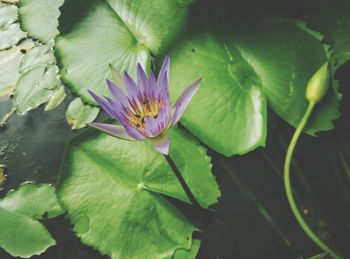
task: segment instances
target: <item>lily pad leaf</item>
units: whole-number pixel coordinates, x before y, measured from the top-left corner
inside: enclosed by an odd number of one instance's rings
[[[6,50],[0,51],[0,65],[1,69],[0,80],[0,96],[6,95],[12,92],[18,80],[21,75],[19,72],[19,68],[21,60],[24,54],[22,53],[28,51],[35,46],[31,40],[27,40],[22,42],[17,46]]]
[[[180,95],[186,85],[196,78],[202,77],[201,87],[192,100],[186,112],[181,120],[182,124],[209,146],[227,156],[238,154],[243,154],[265,144],[266,134],[266,98],[261,86],[260,78],[241,55],[233,44],[223,41],[211,34],[204,33],[190,38],[184,41],[171,53],[172,63],[170,79],[170,93],[173,100]]]
[[[26,37],[26,33],[22,31],[18,22],[16,21],[18,20],[17,13],[17,8],[16,6],[11,4],[7,4],[0,2],[0,50],[2,50],[10,47],[17,44],[20,40]]]
[[[100,95],[109,95],[104,81],[108,76],[110,63],[119,71],[127,71],[135,77],[136,66],[139,62],[148,72],[151,61],[151,53],[155,54],[177,35],[186,16],[188,2],[173,0],[169,1],[153,0],[142,0],[132,1],[110,0],[108,1],[90,1],[81,5],[88,9],[68,32],[58,37],[55,49],[60,61],[62,78],[67,84],[71,91],[79,95],[83,101],[93,105],[97,104],[86,91],[89,89]]]
[[[49,42],[51,40],[59,33],[57,29],[58,23],[58,18],[60,15],[59,7],[63,4],[64,0],[19,0],[18,4],[19,8],[19,13],[21,26],[23,30],[27,32],[29,36],[42,42],[45,43]]]
[[[307,1],[308,8],[306,17],[307,25],[313,29],[318,31],[325,35],[325,42],[331,45],[333,49],[336,62],[336,69],[342,65],[350,59],[350,19],[349,15],[350,9],[350,3],[346,1],[327,1],[321,0],[319,1]],[[319,8],[315,9],[315,4]]]
[[[287,122],[294,126],[298,124],[307,106],[305,95],[306,85],[311,76],[326,60],[326,55],[322,44],[313,34],[301,28],[293,21],[259,21],[226,29],[224,34],[220,29],[212,32],[194,29],[184,36],[184,40],[178,43],[170,54],[172,59],[170,95],[174,100],[181,92],[194,78],[203,77],[201,87],[189,106],[181,121],[183,125],[210,147],[227,156],[238,154],[243,154],[265,144],[266,132],[266,107],[268,102],[269,107]],[[340,96],[335,86],[319,106],[305,131],[310,134],[334,128],[332,123],[339,115],[338,109]]]
[[[200,247],[201,241],[198,239],[194,239],[191,247],[190,250],[181,249],[177,250],[173,256],[165,259],[195,259],[197,254]]]
[[[133,142],[117,139],[92,130],[79,136],[69,144],[63,164],[58,191],[59,199],[66,210],[82,242],[96,248],[102,255],[108,255],[112,258],[164,258],[172,256],[177,249],[190,250],[192,234],[196,229],[180,212],[163,197],[161,193],[189,202],[181,187],[166,161],[160,154],[156,153],[149,142]],[[194,194],[202,205],[206,207],[215,202],[219,193],[215,180],[211,173],[211,166],[204,148],[199,148],[197,143],[191,142],[191,138],[175,128],[170,134],[171,142],[171,156],[180,169]],[[188,148],[187,153],[180,152]]]
[[[56,196],[54,187],[47,185],[37,185],[30,183],[20,186],[18,190],[8,193],[6,197],[0,201],[0,226],[1,230],[0,235],[0,247],[13,256],[17,256],[26,258],[40,254],[50,247],[56,244],[55,240],[53,239],[48,231],[37,219],[42,219],[45,214],[47,214],[49,218],[57,216],[63,213],[63,211],[59,204]]]
[[[72,129],[79,129],[85,127],[87,123],[91,122],[97,117],[99,112],[99,108],[83,104],[80,98],[75,98],[69,105],[66,111],[66,119],[69,125],[71,125]]]
[[[48,102],[59,88],[63,86],[57,74],[58,70],[57,66],[55,64],[56,61],[51,48],[46,45],[39,45],[28,52],[22,59],[19,70],[23,74],[18,81],[14,94],[14,106],[17,113],[22,114],[32,109],[36,108],[43,103]]]
[[[53,110],[59,106],[64,100],[66,96],[65,90],[64,86],[61,86],[55,91],[46,105],[44,110],[46,111],[50,111]]]
[[[269,107],[292,126],[297,126],[306,110],[308,103],[305,97],[306,87],[309,80],[318,68],[327,60],[325,48],[316,36],[309,31],[303,29],[295,21],[271,20],[263,22],[259,25],[248,26],[239,30],[235,31],[235,42],[237,47],[245,58],[258,74],[267,97]],[[340,95],[337,91],[336,85],[331,88],[321,104],[318,104],[314,113],[304,132],[314,135],[318,132],[329,130],[334,128],[333,121],[338,118],[340,114],[338,110],[340,99]]]

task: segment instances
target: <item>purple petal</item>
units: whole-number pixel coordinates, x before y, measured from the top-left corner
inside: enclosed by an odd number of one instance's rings
[[[144,140],[146,137],[140,132],[135,128],[129,125],[130,124],[122,123],[125,128],[126,132],[132,137],[138,140]]]
[[[125,88],[124,82],[121,73],[115,68],[114,68],[112,64],[109,64],[109,68],[111,77],[113,83],[120,87],[121,90],[125,93],[127,92]]]
[[[163,108],[158,113],[157,118],[147,117],[146,117],[144,125],[145,129],[145,135],[150,138],[155,137],[162,133],[166,128],[168,124],[169,120],[169,112],[167,109]]]
[[[169,109],[164,108],[160,110],[157,117],[159,127],[161,131],[164,131],[168,125],[169,123]]]
[[[163,64],[159,73],[159,74],[157,82],[159,88],[162,88],[164,86],[163,84],[166,79],[167,82],[169,78],[170,68],[170,57],[168,56],[166,56],[164,60]]]
[[[163,102],[166,106],[169,111],[170,107],[170,100],[169,95],[168,84],[167,75],[165,75],[163,79],[163,84],[162,88],[159,89],[159,98],[161,98]]]
[[[98,96],[93,92],[89,90],[88,89],[89,94],[93,97],[98,104],[110,117],[114,118],[114,114],[115,114],[112,107],[105,101],[100,97]]]
[[[123,126],[115,125],[111,124],[99,123],[87,123],[88,126],[95,128],[104,132],[115,137],[127,140],[134,140],[136,139],[132,137],[128,134]]]
[[[186,88],[178,99],[173,107],[174,112],[171,121],[171,125],[169,126],[173,126],[176,122],[177,123],[184,113],[189,103],[194,95],[198,89],[201,82],[201,79],[198,79],[198,80],[191,84],[190,86]]]
[[[144,125],[145,129],[145,133],[146,137],[151,138],[156,136],[160,134],[158,133],[161,133],[161,131],[159,127],[158,120],[152,117],[147,117],[146,116]]]
[[[141,65],[139,63],[137,66],[137,82],[140,88],[142,88],[144,90],[148,89],[149,85],[147,77]]]
[[[124,74],[124,81],[128,92],[129,98],[132,97],[134,97],[134,99],[138,99],[137,98],[139,92],[139,89],[135,82],[134,81],[129,75],[126,71]]]
[[[164,137],[156,138],[151,140],[152,142],[153,147],[159,152],[165,155],[167,155],[169,154],[169,150],[170,142],[167,136]]]
[[[114,100],[115,101],[120,103],[121,105],[126,106],[127,106],[127,98],[123,92],[113,83],[109,80],[107,79],[106,81],[110,91]]]
[[[154,73],[151,69],[150,73],[149,82],[150,89],[156,89],[157,87],[157,81]]]

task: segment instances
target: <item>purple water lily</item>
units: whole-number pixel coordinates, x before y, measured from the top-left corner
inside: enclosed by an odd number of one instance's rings
[[[168,86],[169,86],[169,79],[170,59],[167,55],[159,73],[158,79],[156,79],[153,71],[151,69],[149,79],[139,63],[137,67],[137,83],[131,78],[127,72],[124,73],[124,79],[122,85],[117,86],[109,80],[106,81],[113,98],[106,97],[102,98],[91,91],[88,91],[104,111],[112,118],[120,122],[121,125],[108,124],[102,123],[90,123],[87,125],[103,131],[111,135],[122,139],[131,140],[141,140],[150,139],[155,149],[163,154],[168,155],[169,151],[169,140],[166,134],[167,130],[177,123],[185,111],[190,101],[200,85],[201,79],[196,81],[187,87],[172,107],[170,105]]]

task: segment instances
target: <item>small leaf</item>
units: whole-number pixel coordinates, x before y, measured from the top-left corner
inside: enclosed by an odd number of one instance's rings
[[[17,16],[17,7],[14,5],[9,4],[5,4],[0,2],[0,50],[2,50],[10,47],[17,44],[20,40],[26,37],[26,33],[21,30],[19,25],[17,21],[18,17]]]
[[[62,85],[57,73],[58,69],[56,65],[56,60],[53,54],[52,48],[46,45],[39,45],[29,51],[22,59],[19,70],[22,74],[15,89],[13,101],[17,113],[22,114],[39,106],[44,103],[48,102],[56,92]]]
[[[66,96],[65,89],[65,87],[63,86],[61,86],[54,92],[49,101],[46,105],[44,110],[46,111],[50,111],[53,110],[59,106],[64,100]]]
[[[56,244],[55,240],[51,236],[45,227],[34,219],[41,219],[46,212],[49,217],[54,217],[63,213],[63,211],[59,204],[56,196],[54,187],[47,185],[37,185],[29,183],[20,186],[18,190],[10,192],[4,199],[0,200],[0,246],[13,256],[17,256],[26,258],[40,254],[50,247]]]
[[[85,127],[87,123],[91,122],[97,117],[99,112],[99,108],[83,104],[80,98],[76,98],[71,102],[66,111],[66,119],[69,125],[71,125],[72,129],[79,129]]]
[[[163,157],[154,150],[150,143],[120,140],[94,130],[91,130],[73,140],[68,147],[62,169],[58,193],[61,202],[66,209],[78,235],[84,243],[93,247],[104,255],[108,255],[112,258],[164,258],[172,256],[177,249],[190,249],[192,236],[192,232],[196,230],[183,215],[168,202],[164,198],[160,193],[189,202],[179,183]],[[190,137],[175,129],[170,133],[171,145],[171,155],[194,194],[202,205],[206,207],[215,202],[219,193],[216,182],[210,171],[211,166],[204,148],[198,147],[198,143],[192,142]]]
[[[47,184],[37,185],[31,183],[20,185],[20,188],[15,191],[10,191],[0,202],[0,207],[9,211],[14,212],[25,215],[34,219],[42,219],[45,213],[47,213],[48,218],[52,218],[62,214],[64,212],[58,202],[55,191],[55,188]]]
[[[51,46],[45,45],[39,45],[34,48],[26,54],[21,62],[20,68],[19,70],[21,74],[25,74],[29,72],[31,70],[38,67],[45,67],[56,64],[56,60],[50,47]]]
[[[15,108],[17,113],[22,114],[37,107],[43,103],[49,101],[55,92],[55,90],[61,86],[61,84],[57,77],[57,67],[52,65],[47,67],[38,67],[32,70],[25,74],[21,77],[15,90],[14,99],[13,99]]]
[[[64,0],[19,0],[18,4],[19,8],[19,13],[21,26],[23,30],[27,32],[29,36],[42,42],[45,43],[49,42],[51,40],[59,33],[57,29],[58,23],[58,18],[60,15],[59,7],[63,4]]]
[[[30,50],[34,45],[31,40],[27,40],[22,42],[17,46],[11,48],[7,50],[0,51],[0,65],[1,69],[0,78],[0,96],[6,95],[12,92],[20,76],[19,70],[20,62],[24,54],[22,52]]]

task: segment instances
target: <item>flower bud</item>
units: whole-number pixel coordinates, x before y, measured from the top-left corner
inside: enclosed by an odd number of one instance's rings
[[[316,103],[320,102],[325,95],[328,89],[330,76],[329,65],[327,61],[326,63],[321,66],[314,74],[309,81],[307,86],[306,93],[306,99],[310,102],[312,102]]]

